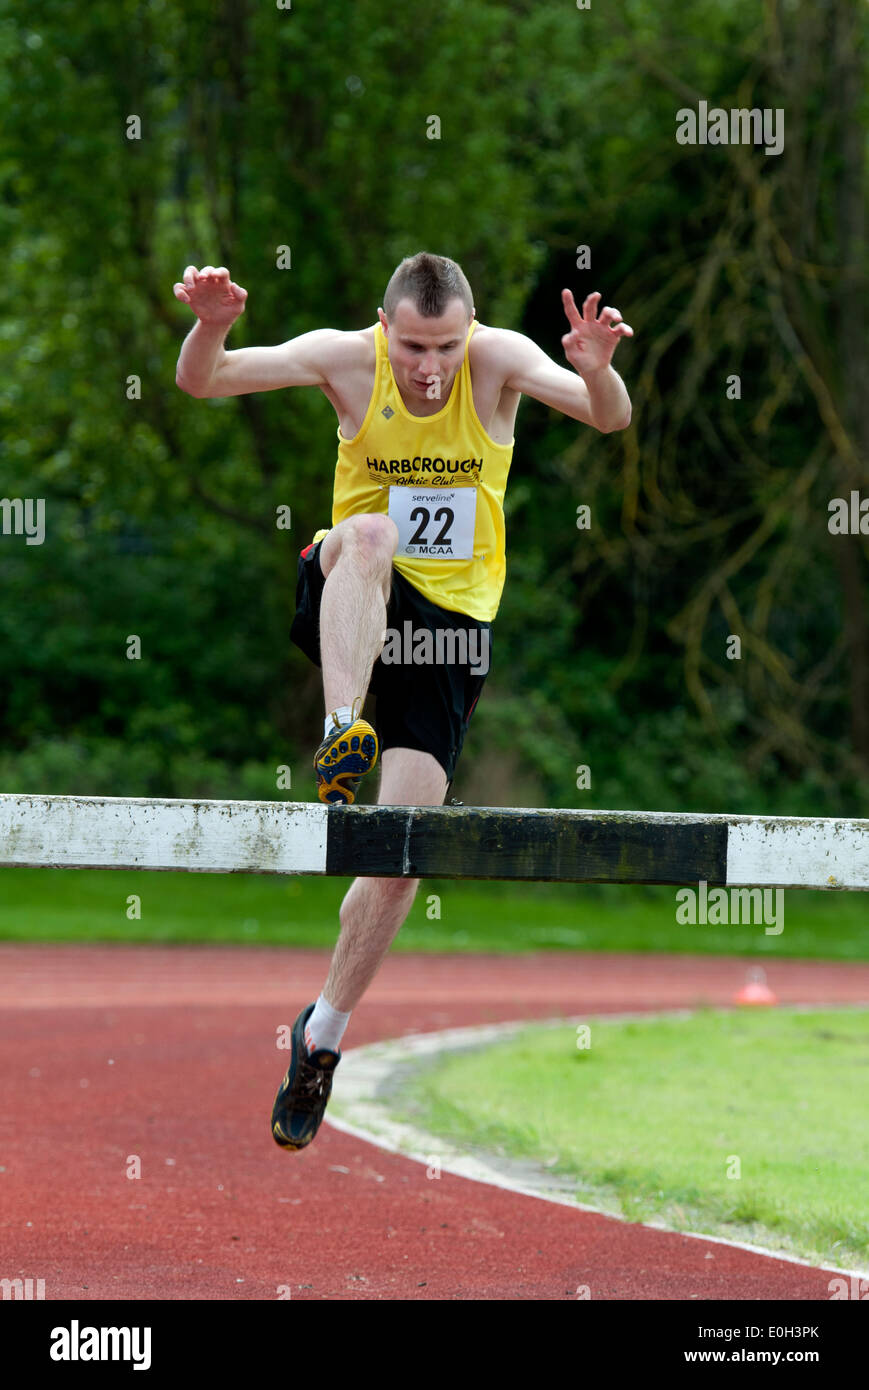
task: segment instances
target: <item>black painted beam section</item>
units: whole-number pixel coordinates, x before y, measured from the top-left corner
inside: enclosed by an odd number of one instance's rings
[[[326,873],[346,876],[450,878],[689,885],[704,880],[711,886],[725,886],[727,866],[727,824],[723,821],[711,822],[682,816],[645,818],[639,813],[513,810],[501,808],[405,807],[329,807]]]

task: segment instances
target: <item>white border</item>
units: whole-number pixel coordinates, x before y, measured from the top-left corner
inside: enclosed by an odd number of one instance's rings
[[[859,822],[827,820],[797,821],[755,820],[730,823],[728,830],[726,881],[728,886],[783,886],[853,890],[869,890],[869,837]]]
[[[195,801],[168,799],[4,795],[0,795],[0,866],[23,866],[168,870],[205,872],[326,873],[328,806],[318,803]]]

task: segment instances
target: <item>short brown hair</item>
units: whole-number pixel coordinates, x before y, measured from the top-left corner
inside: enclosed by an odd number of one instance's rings
[[[420,251],[414,256],[405,258],[394,271],[384,294],[383,307],[387,320],[392,319],[398,304],[403,298],[410,298],[422,317],[442,317],[451,299],[461,298],[470,319],[474,311],[473,297],[469,284],[460,266],[452,259]]]

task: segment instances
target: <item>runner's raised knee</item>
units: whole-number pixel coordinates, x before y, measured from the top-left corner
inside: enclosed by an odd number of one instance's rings
[[[390,567],[398,542],[398,527],[386,514],[364,513],[347,519],[346,543],[372,563]]]

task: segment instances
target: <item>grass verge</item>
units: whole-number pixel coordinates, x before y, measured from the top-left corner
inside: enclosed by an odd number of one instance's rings
[[[804,1011],[775,1009],[756,1012],[703,1010],[687,1018],[622,1022],[592,1019],[588,1047],[572,1030],[529,1028],[511,1042],[447,1057],[414,1074],[399,1090],[389,1113],[463,1147],[530,1159],[574,1180],[576,1200],[623,1217],[764,1246],[818,1263],[865,1271],[869,1265],[869,1115],[863,1102],[869,1076],[869,1010]]]
[[[393,950],[519,953],[540,950],[598,950],[688,952],[812,958],[852,961],[869,959],[869,935],[865,930],[866,906],[861,893],[785,892],[782,933],[767,934],[763,925],[681,925],[676,922],[676,889],[653,887],[424,880]],[[337,936],[339,903],[352,880],[306,876],[227,875],[110,871],[0,868],[0,939],[38,941],[236,942],[331,948]],[[140,899],[140,916],[129,917],[131,896]]]

